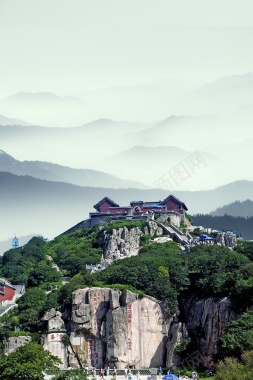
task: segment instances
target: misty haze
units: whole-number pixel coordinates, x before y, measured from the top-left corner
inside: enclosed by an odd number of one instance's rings
[[[113,0],[107,4],[101,0],[91,3],[79,0],[74,3],[47,0],[42,3],[14,1],[0,4],[2,40],[0,107],[0,192],[1,215],[0,226],[1,254],[5,248],[3,241],[14,236],[39,234],[51,239],[87,217],[96,202],[104,196],[125,204],[138,199],[162,199],[172,193],[187,203],[190,214],[207,213],[219,215],[231,212],[234,217],[240,216],[240,202],[252,202],[253,174],[250,165],[253,159],[253,51],[252,46],[253,28],[251,16],[253,5],[247,1],[248,7],[242,10],[239,2],[220,1],[219,6],[195,0],[189,4],[186,0],[178,2],[160,0],[156,3],[142,0],[124,3]],[[232,211],[228,205],[238,201]],[[253,216],[251,210],[247,217]]]

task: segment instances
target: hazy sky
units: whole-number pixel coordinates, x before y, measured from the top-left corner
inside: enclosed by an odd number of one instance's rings
[[[1,54],[0,65],[1,98],[19,91],[50,91],[60,95],[74,94],[89,89],[118,84],[129,85],[146,82],[165,77],[169,78],[176,77],[209,81],[226,75],[241,74],[253,71],[253,51],[252,47],[253,33],[253,0],[93,0],[0,0],[0,34]]]

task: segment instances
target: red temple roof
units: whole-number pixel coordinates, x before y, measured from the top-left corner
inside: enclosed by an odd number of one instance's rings
[[[180,201],[179,199],[172,195],[169,195],[168,197],[161,202],[160,201],[159,205],[163,205],[167,203],[167,202],[171,200],[175,202],[179,205],[186,211],[188,210],[188,209],[185,204],[185,203]]]
[[[93,206],[96,210],[98,210],[100,205],[104,203],[104,202],[108,202],[109,203],[111,207],[119,207],[119,205],[117,204],[112,200],[108,197],[104,197],[103,199],[98,202],[98,203]]]

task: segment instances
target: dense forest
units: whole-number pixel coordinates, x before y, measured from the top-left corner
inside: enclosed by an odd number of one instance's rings
[[[218,230],[233,230],[239,235],[243,236],[244,240],[253,240],[253,231],[252,227],[253,223],[253,217],[249,217],[233,216],[226,214],[222,216],[215,216],[208,214],[197,214],[192,216],[192,220],[194,225],[206,227]]]
[[[95,227],[86,230],[81,229],[71,234],[62,235],[49,242],[44,241],[43,237],[34,237],[23,247],[7,251],[1,259],[0,276],[6,278],[14,284],[26,284],[26,292],[18,301],[18,307],[0,318],[0,340],[1,348],[9,337],[23,334],[32,336],[32,344],[38,344],[40,335],[44,331],[45,326],[41,319],[45,312],[53,307],[59,309],[62,303],[70,300],[72,292],[77,289],[94,286],[128,289],[142,296],[146,294],[166,302],[170,313],[174,313],[178,310],[181,300],[189,294],[196,294],[200,297],[228,297],[231,301],[231,307],[241,315],[239,319],[227,325],[223,336],[219,343],[220,348],[219,353],[215,359],[219,363],[218,367],[221,375],[217,379],[231,379],[222,376],[224,363],[233,367],[241,366],[245,374],[252,373],[251,365],[253,345],[253,313],[251,309],[253,302],[253,243],[248,241],[241,241],[234,251],[224,246],[212,245],[199,245],[191,248],[190,252],[181,251],[176,243],[172,242],[162,244],[148,243],[149,237],[145,235],[141,240],[142,245],[139,255],[117,261],[104,270],[91,274],[86,268],[86,264],[96,264],[100,263],[103,247],[103,229]],[[69,283],[62,286],[62,276],[69,277]],[[52,259],[59,266],[60,270],[52,266]],[[111,231],[113,226],[109,224],[106,228],[107,233]],[[47,293],[49,286],[52,291]],[[0,373],[0,380],[4,378]]]
[[[249,199],[248,199],[244,201],[236,201],[218,208],[214,211],[209,213],[211,214],[209,215],[215,216],[219,216],[230,215],[236,217],[240,216],[245,218],[252,217],[253,213],[253,202]]]

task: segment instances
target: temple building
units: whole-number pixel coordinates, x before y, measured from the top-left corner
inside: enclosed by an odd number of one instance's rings
[[[181,221],[184,219],[185,213],[188,210],[184,202],[181,201],[174,196],[170,195],[162,201],[133,201],[127,206],[121,206],[116,203],[108,197],[104,197],[104,198],[94,205],[96,212],[91,212],[89,215],[91,219],[111,216],[113,220],[114,219],[138,219],[142,217],[147,215],[156,214],[174,217]]]
[[[185,222],[185,214],[188,209],[185,204],[173,195],[170,195],[163,200],[157,201],[131,201],[129,205],[125,206],[121,206],[108,197],[106,196],[94,205],[96,212],[89,212],[89,219],[80,222],[63,233],[71,233],[81,228],[88,228],[98,224],[103,225],[105,221],[109,222],[119,220],[146,220],[150,218],[159,218],[159,222],[168,222],[176,226],[180,226],[180,224]]]

